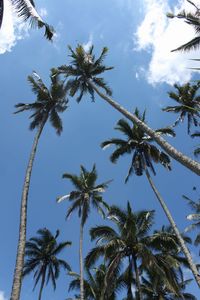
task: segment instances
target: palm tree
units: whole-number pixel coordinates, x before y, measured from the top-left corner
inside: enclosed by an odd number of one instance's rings
[[[188,204],[190,207],[194,212],[193,214],[189,214],[187,217],[187,219],[191,221],[195,221],[194,223],[188,226],[185,230],[187,232],[191,230],[198,229],[200,226],[200,198],[196,201],[191,200],[191,199],[184,195],[183,194],[183,198],[188,202]],[[196,236],[194,244],[196,245],[196,246],[200,244],[200,233]]]
[[[138,127],[151,137],[172,157],[188,168],[193,172],[200,175],[200,164],[181,153],[166,141],[156,132],[149,127],[136,116],[128,111],[110,97],[111,91],[107,84],[105,82],[103,78],[99,76],[106,71],[112,69],[112,67],[107,67],[103,65],[103,61],[107,53],[108,49],[104,47],[99,57],[100,58],[95,59],[95,55],[93,53],[93,46],[86,52],[83,47],[84,46],[78,45],[75,51],[70,47],[69,48],[71,55],[72,60],[70,65],[63,65],[57,69],[53,69],[53,72],[60,73],[64,74],[67,80],[67,84],[71,97],[75,96],[79,92],[80,92],[77,98],[78,103],[86,93],[90,94],[94,101],[95,92],[104,100],[130,120],[136,123]],[[106,93],[105,95],[101,90],[102,88]]]
[[[116,150],[112,154],[110,158],[113,163],[116,163],[120,156],[127,154],[131,154],[132,156],[131,164],[125,181],[126,183],[130,176],[134,173],[138,176],[145,174],[149,182],[151,187],[164,211],[178,239],[182,249],[187,259],[191,269],[199,286],[200,286],[200,276],[197,269],[196,265],[193,263],[191,255],[185,244],[185,243],[169,210],[165,202],[156,188],[148,170],[149,168],[156,176],[155,168],[154,170],[153,162],[162,164],[166,168],[171,171],[170,163],[170,159],[168,155],[158,149],[158,148],[151,144],[153,139],[145,133],[137,124],[133,122],[131,127],[126,120],[121,119],[117,124],[116,130],[117,130],[124,134],[125,139],[114,138],[103,142],[101,146],[104,148],[112,145],[116,146]],[[156,134],[174,134],[168,127],[167,129],[158,129]],[[144,122],[145,120],[145,113],[141,117],[138,110],[136,108],[135,115]]]
[[[87,275],[87,279],[84,280],[84,285],[85,299],[90,300],[116,300],[117,298],[117,294],[119,288],[120,290],[121,283],[118,279],[118,281],[113,279],[112,286],[110,289],[110,293],[104,297],[105,296],[101,294],[104,290],[104,284],[107,271],[107,267],[105,264],[101,264],[97,269],[96,267],[91,270],[86,269]],[[72,272],[69,274],[76,278],[70,282],[69,289],[69,291],[75,290],[79,291],[80,289],[80,275]],[[80,298],[79,296],[76,297]]]
[[[19,300],[22,280],[22,276],[24,260],[25,245],[26,241],[27,207],[29,189],[30,183],[33,164],[39,140],[44,127],[47,121],[49,120],[51,124],[55,129],[57,134],[60,135],[63,129],[61,120],[58,114],[66,110],[68,101],[66,98],[66,88],[64,82],[59,80],[59,76],[50,76],[51,82],[51,86],[49,90],[45,85],[42,80],[37,73],[35,73],[27,78],[32,87],[33,92],[35,93],[37,98],[35,102],[31,103],[20,103],[16,105],[17,110],[16,113],[27,111],[32,111],[33,113],[30,117],[32,120],[30,124],[30,129],[32,130],[36,128],[37,130],[34,140],[28,163],[26,171],[21,201],[20,223],[19,232],[18,249],[11,296],[11,300]]]
[[[194,7],[195,7],[195,13],[188,13],[184,10],[179,13],[176,15],[172,14],[174,13],[169,13],[166,15],[170,18],[176,18],[183,19],[185,22],[193,27],[197,35],[197,36],[188,42],[182,45],[177,48],[172,50],[171,52],[178,51],[188,51],[198,49],[200,45],[200,34],[199,36],[200,28],[200,9],[196,6],[194,2],[190,0],[185,0],[189,3]]]
[[[34,272],[34,280],[35,278],[34,290],[37,285],[39,281],[41,281],[39,295],[38,300],[41,300],[42,296],[42,293],[44,286],[46,280],[46,286],[50,279],[52,283],[55,291],[56,287],[56,281],[60,275],[60,271],[61,267],[71,272],[71,268],[68,263],[64,260],[57,257],[59,253],[63,251],[66,247],[72,245],[69,241],[58,243],[57,240],[60,232],[57,229],[55,237],[47,228],[43,228],[38,230],[37,232],[39,236],[31,238],[26,244],[26,249],[25,253],[26,261],[24,267],[23,276],[25,276],[33,272]]]
[[[48,40],[52,40],[54,34],[54,30],[52,26],[48,25],[41,17],[38,13],[35,7],[34,1],[32,0],[11,0],[11,3],[14,9],[19,17],[26,21],[30,20],[31,27],[32,26],[34,26],[40,28],[44,27],[45,29],[45,36]],[[4,0],[0,0],[0,29],[1,27],[2,22],[4,15]]]
[[[187,117],[187,120],[188,134],[190,134],[190,129],[192,122],[195,126],[199,126],[198,118],[200,117],[200,96],[196,94],[199,90],[200,86],[200,82],[196,82],[198,83],[192,85],[189,83],[182,85],[175,84],[174,86],[177,92],[170,92],[168,93],[169,97],[178,103],[178,105],[174,106],[166,106],[168,107],[162,109],[163,111],[177,113],[175,114],[180,114],[178,118],[175,122],[173,126],[175,126],[184,120],[185,117]]]
[[[142,281],[141,288],[144,295],[144,300],[173,300],[177,299],[178,300],[182,299],[187,300],[197,300],[197,298],[193,295],[184,291],[187,285],[192,281],[190,280],[185,280],[178,281],[179,289],[180,289],[180,293],[176,294],[162,277],[162,279],[157,276],[153,276],[156,274],[151,274],[153,273],[147,271],[146,273],[146,277],[142,277]]]
[[[96,185],[97,173],[95,165],[93,165],[92,171],[88,171],[82,166],[80,167],[81,169],[80,175],[78,176],[74,174],[67,173],[63,174],[63,178],[69,179],[75,188],[75,190],[71,191],[70,194],[60,197],[58,197],[57,202],[60,202],[67,199],[72,203],[67,212],[66,218],[68,218],[74,211],[78,210],[78,214],[81,219],[80,226],[79,254],[80,264],[80,284],[81,300],[84,300],[84,292],[83,259],[83,229],[87,219],[92,205],[104,218],[105,214],[103,208],[109,209],[109,207],[103,199],[102,194],[108,186],[109,181]]]
[[[128,282],[126,281],[129,293],[129,299],[134,299],[132,292],[132,286],[135,282],[136,288],[135,298],[138,300],[142,299],[141,284],[141,274],[143,270],[153,269],[155,273],[162,277],[168,278],[172,264],[175,262],[177,263],[177,259],[171,257],[169,253],[178,254],[179,248],[175,238],[167,235],[159,234],[148,235],[153,223],[154,211],[145,211],[133,212],[128,201],[127,210],[123,210],[117,206],[111,206],[109,211],[108,218],[115,223],[117,230],[109,226],[99,226],[95,227],[90,230],[91,239],[97,241],[97,246],[90,251],[85,260],[86,268],[90,268],[101,256],[104,256],[104,260],[109,262],[105,283],[106,283],[105,293],[107,288],[109,290],[110,283],[119,271],[122,265],[127,267],[129,278]],[[168,251],[168,256],[161,256],[163,250]],[[171,279],[169,278],[169,283]]]

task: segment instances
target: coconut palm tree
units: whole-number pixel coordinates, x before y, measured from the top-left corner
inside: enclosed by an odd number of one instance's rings
[[[137,124],[133,122],[131,126],[125,119],[121,119],[117,124],[116,130],[120,131],[125,137],[125,139],[114,138],[103,142],[101,146],[104,148],[112,145],[116,146],[116,150],[112,154],[110,158],[113,163],[116,163],[119,158],[120,157],[126,154],[131,154],[132,156],[131,164],[128,173],[126,177],[125,182],[129,179],[131,174],[135,173],[138,176],[145,174],[154,193],[165,213],[178,239],[182,249],[187,259],[191,269],[199,286],[200,286],[200,276],[196,266],[193,262],[191,255],[186,245],[168,208],[160,194],[157,189],[148,170],[149,168],[156,176],[155,168],[154,170],[153,162],[162,164],[166,169],[170,170],[170,159],[168,155],[161,151],[156,147],[152,143],[152,138],[145,133]],[[168,128],[166,129],[159,129],[156,131],[158,135],[165,134],[169,134],[169,133],[173,135],[173,131]],[[135,115],[144,122],[145,120],[145,112],[141,117],[138,110],[136,108]]]
[[[182,299],[187,300],[198,300],[195,296],[190,293],[185,292],[185,289],[187,285],[192,281],[190,280],[185,280],[178,281],[180,292],[179,294],[175,293],[174,292],[171,288],[165,281],[162,277],[162,280],[160,277],[156,276],[150,272],[147,271],[145,277],[142,277],[142,281],[141,288],[142,291],[144,296],[143,300],[178,300]]]
[[[124,108],[110,97],[111,93],[110,89],[102,77],[100,77],[102,73],[108,70],[112,70],[112,67],[107,67],[103,65],[103,61],[107,53],[108,49],[104,47],[99,57],[96,59],[93,53],[93,46],[87,51],[79,44],[74,51],[70,46],[69,49],[71,53],[70,56],[72,60],[70,65],[63,65],[57,69],[53,69],[53,72],[60,73],[64,74],[67,81],[69,92],[72,97],[79,93],[76,101],[80,102],[82,98],[86,93],[90,94],[93,101],[94,101],[95,92],[104,100],[117,110],[127,118],[132,121],[136,123],[138,127],[151,137],[172,157],[188,168],[192,171],[199,175],[200,175],[200,164],[186,156],[182,153],[178,151],[158,134],[144,123],[135,115],[131,113]],[[101,91],[105,91],[106,95]]]
[[[40,28],[44,27],[45,29],[45,36],[48,40],[52,40],[53,34],[54,36],[54,31],[53,27],[47,24],[41,17],[38,13],[35,7],[34,1],[32,0],[11,0],[11,3],[18,16],[24,20],[25,21],[30,21],[31,26],[34,26]],[[0,29],[1,27],[2,22],[4,15],[4,0],[0,0]]]
[[[177,48],[172,50],[172,52],[177,51],[188,51],[198,49],[200,45],[200,34],[199,36],[200,28],[200,10],[194,2],[190,0],[185,0],[189,3],[195,8],[195,13],[190,12],[188,13],[184,10],[179,13],[176,15],[172,14],[174,13],[169,13],[166,15],[170,18],[176,18],[183,19],[187,24],[192,26],[193,27],[195,31],[197,36],[196,35],[193,39],[186,43],[182,45]]]
[[[117,298],[117,293],[121,286],[121,284],[120,280],[114,280],[114,278],[113,277],[112,287],[110,287],[110,291],[109,295],[101,295],[104,290],[104,284],[107,271],[107,267],[105,264],[101,264],[97,269],[96,267],[91,270],[86,269],[87,279],[84,280],[84,285],[85,299],[90,300],[116,300]],[[68,273],[74,277],[76,277],[70,282],[69,287],[69,291],[75,290],[80,291],[80,275],[72,272]],[[80,298],[80,295],[76,297]]]
[[[34,272],[34,276],[35,282],[33,290],[37,285],[39,281],[41,281],[39,295],[38,300],[42,300],[42,293],[44,286],[46,280],[46,286],[49,282],[51,280],[54,290],[56,289],[56,281],[59,277],[61,267],[71,272],[71,268],[68,263],[64,260],[57,257],[66,247],[71,246],[71,242],[68,241],[59,243],[58,244],[57,239],[60,233],[58,229],[55,236],[46,228],[38,229],[37,233],[39,236],[31,238],[27,243],[26,241],[26,246],[25,257],[26,259],[24,267],[23,276],[25,276],[33,272]]]
[[[196,94],[199,90],[200,86],[200,82],[195,83],[197,84],[192,84],[188,83],[181,85],[175,84],[174,86],[176,90],[176,92],[170,92],[168,93],[169,97],[179,104],[175,106],[166,106],[168,107],[162,109],[163,111],[177,113],[175,114],[180,114],[178,118],[175,122],[173,126],[175,126],[184,121],[184,118],[187,117],[187,120],[188,134],[190,134],[190,128],[192,124],[195,126],[199,126],[200,124],[198,120],[200,116],[200,96]]]
[[[198,229],[200,226],[200,198],[196,201],[192,200],[186,196],[184,194],[183,197],[188,203],[188,204],[190,207],[194,212],[193,214],[189,214],[187,217],[188,220],[193,221],[194,221],[194,223],[188,226],[185,230],[187,232],[191,230]],[[200,232],[196,237],[194,243],[196,246],[200,244]]]
[[[134,295],[132,293],[132,286],[135,282],[136,289],[135,298],[138,300],[142,299],[141,284],[141,274],[143,270],[150,269],[160,276],[169,279],[168,283],[171,282],[170,273],[171,266],[179,261],[171,256],[170,253],[177,254],[179,250],[179,246],[176,241],[175,235],[171,236],[160,234],[154,234],[150,235],[149,232],[153,225],[154,211],[145,211],[133,212],[128,201],[127,210],[123,210],[117,206],[111,206],[108,217],[116,226],[117,230],[109,226],[96,226],[90,230],[91,239],[97,241],[97,246],[90,251],[85,260],[86,269],[92,267],[97,260],[102,256],[104,256],[104,260],[108,262],[108,270],[105,282],[105,292],[109,287],[114,277],[118,273],[122,266],[126,266],[129,273],[129,280],[127,284],[129,295],[129,299],[134,299]],[[168,253],[168,257],[161,255],[164,249]]]
[[[44,127],[48,119],[55,130],[57,134],[60,135],[63,129],[61,120],[58,114],[66,110],[68,101],[66,98],[66,87],[63,81],[59,80],[59,76],[50,76],[51,82],[50,90],[48,89],[41,79],[38,74],[34,72],[33,75],[28,77],[28,80],[32,87],[33,92],[36,94],[36,101],[32,103],[20,103],[16,105],[17,110],[16,113],[27,111],[32,111],[33,113],[30,117],[32,120],[30,124],[30,130],[37,129],[30,155],[26,171],[21,201],[20,223],[17,256],[12,288],[11,299],[14,300],[19,300],[21,288],[23,267],[24,261],[24,257],[26,238],[27,214],[27,210],[28,196],[31,177],[32,170],[35,156],[39,140]]]
[[[68,208],[66,218],[67,218],[74,212],[78,210],[78,214],[81,219],[80,224],[80,233],[79,248],[80,270],[80,291],[81,295],[80,299],[84,300],[84,287],[83,264],[83,229],[90,212],[91,206],[97,210],[104,218],[105,216],[104,208],[109,210],[109,207],[103,199],[102,194],[108,186],[109,181],[96,185],[97,173],[95,165],[93,165],[92,171],[87,171],[84,166],[80,167],[81,171],[79,176],[73,174],[67,173],[63,174],[63,178],[69,179],[75,188],[75,190],[71,191],[70,194],[64,196],[58,197],[57,201],[58,203],[64,200],[68,199],[72,205]]]

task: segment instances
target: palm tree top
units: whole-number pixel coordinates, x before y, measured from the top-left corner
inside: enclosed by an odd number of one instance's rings
[[[68,106],[68,100],[66,96],[67,91],[66,86],[63,80],[60,80],[59,75],[56,75],[51,72],[50,76],[51,84],[49,90],[46,86],[40,77],[36,72],[32,72],[34,73],[28,77],[28,81],[32,88],[33,93],[36,94],[36,101],[32,103],[19,103],[15,105],[17,109],[15,113],[19,113],[25,111],[33,111],[33,113],[30,117],[32,120],[30,124],[30,129],[32,130],[39,126],[49,118],[51,124],[56,130],[57,134],[61,133],[63,129],[62,125],[62,121],[59,116],[59,113],[64,112]]]
[[[97,209],[102,216],[105,217],[105,213],[101,206],[101,204],[104,208],[109,209],[108,205],[103,199],[102,195],[105,191],[111,181],[111,180],[96,185],[96,181],[98,176],[95,164],[94,164],[91,171],[88,171],[84,166],[80,165],[80,172],[79,176],[75,174],[68,173],[64,173],[62,177],[70,180],[75,189],[68,194],[57,198],[58,203],[68,199],[72,203],[67,212],[67,219],[74,210],[78,210],[79,217],[81,217],[83,225],[84,224],[90,211],[90,200],[95,209]]]
[[[25,276],[32,272],[36,272],[34,274],[35,281],[34,290],[40,280],[42,280],[42,287],[44,284],[45,279],[47,285],[50,279],[53,285],[54,289],[56,288],[56,280],[58,279],[60,272],[60,266],[67,270],[71,272],[71,267],[65,260],[57,258],[58,254],[60,254],[66,247],[71,246],[71,242],[67,241],[58,243],[57,239],[60,233],[58,229],[54,236],[46,227],[37,231],[38,236],[30,238],[26,243],[26,249],[25,254],[26,260],[24,266],[23,276]]]
[[[98,77],[106,71],[113,69],[113,67],[108,67],[102,64],[105,58],[109,48],[105,47],[103,48],[99,57],[97,59],[93,53],[94,46],[92,45],[87,52],[84,48],[84,46],[79,44],[74,51],[71,46],[68,46],[70,52],[70,56],[71,60],[70,65],[61,65],[58,69],[54,69],[55,74],[57,72],[65,75],[67,82],[67,86],[69,90],[69,94],[73,97],[79,90],[80,94],[77,98],[77,102],[80,102],[83,96],[88,92],[94,102],[94,89],[90,86],[89,82],[90,80],[97,86],[103,89],[109,96],[113,93],[102,77]]]
[[[117,124],[115,129],[122,133],[125,138],[123,139],[119,138],[115,138],[108,140],[104,141],[100,146],[104,149],[112,145],[116,145],[116,150],[111,154],[110,158],[113,163],[116,163],[120,156],[133,153],[131,165],[126,178],[125,181],[126,183],[130,176],[134,172],[139,176],[141,176],[146,167],[149,167],[155,175],[156,173],[152,162],[160,163],[169,170],[171,170],[170,159],[168,155],[161,151],[155,146],[152,143],[153,139],[148,135],[133,122],[132,121],[132,126],[126,119],[120,119]],[[174,132],[171,128],[167,127],[155,130],[158,135],[167,134],[165,135],[175,136]],[[135,115],[143,122],[145,122],[146,111],[141,115],[137,107],[135,110]]]

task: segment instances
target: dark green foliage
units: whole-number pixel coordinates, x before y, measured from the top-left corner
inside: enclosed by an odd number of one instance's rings
[[[91,171],[86,171],[85,167],[81,166],[81,171],[79,176],[72,174],[67,173],[63,174],[63,178],[69,179],[75,188],[75,190],[71,191],[69,195],[61,196],[63,197],[58,197],[57,201],[60,202],[65,199],[68,199],[72,204],[68,209],[66,217],[69,217],[73,211],[78,210],[79,217],[81,217],[82,223],[84,225],[90,212],[91,205],[105,218],[105,213],[103,208],[109,209],[109,207],[103,199],[102,194],[108,186],[110,181],[105,182],[101,184],[96,185],[97,175],[96,166],[94,165]]]
[[[68,263],[64,260],[57,257],[66,247],[72,245],[69,241],[58,243],[57,240],[59,233],[58,229],[54,237],[52,234],[47,228],[37,230],[38,236],[30,239],[26,244],[25,258],[25,263],[23,273],[24,277],[34,271],[34,277],[35,281],[34,290],[39,281],[41,281],[41,289],[43,289],[44,283],[48,284],[49,280],[51,280],[54,290],[56,289],[56,281],[60,275],[60,271],[61,267],[70,271],[72,271]]]
[[[65,85],[63,81],[61,81],[58,75],[53,75],[52,72],[50,77],[51,81],[51,85],[49,90],[37,73],[33,72],[33,76],[28,76],[28,80],[32,88],[33,93],[37,96],[35,103],[19,103],[15,106],[17,109],[16,113],[22,112],[27,110],[34,112],[29,118],[33,120],[30,124],[30,129],[32,130],[39,126],[44,122],[44,123],[49,119],[50,123],[56,129],[56,133],[60,135],[63,129],[62,125],[62,121],[59,116],[59,113],[64,112],[67,107],[68,101],[66,98],[66,94],[67,90]]]
[[[15,9],[15,10],[19,17],[21,17],[25,21],[30,20],[30,22],[31,26],[41,28],[45,27],[45,36],[48,40],[52,40],[54,34],[54,30],[53,27],[44,22],[42,18],[41,18],[36,10],[35,5],[33,0],[28,1],[20,0],[11,0],[12,4]]]
[[[125,154],[132,154],[132,159],[131,164],[125,182],[127,182],[130,176],[134,173],[139,176],[143,175],[143,173],[146,168],[150,168],[154,175],[156,174],[153,164],[153,162],[160,163],[169,170],[171,170],[170,159],[168,155],[161,151],[155,146],[152,143],[153,141],[151,137],[149,136],[135,124],[130,125],[128,121],[120,118],[115,129],[121,132],[125,137],[125,139],[114,138],[109,140],[104,141],[101,145],[102,148],[106,148],[107,146],[114,145],[116,146],[116,150],[111,154],[110,158],[113,163],[116,163],[120,156],[122,156]],[[173,136],[175,135],[173,130],[170,128],[164,128],[156,130],[157,134],[167,134]],[[142,116],[136,108],[135,113],[138,118],[144,122],[145,122],[145,111]]]
[[[180,114],[178,118],[175,122],[173,126],[175,126],[180,123],[184,121],[185,117],[187,117],[188,129],[188,134],[190,134],[190,128],[192,124],[196,127],[200,125],[199,121],[198,120],[200,116],[200,97],[197,93],[199,89],[200,85],[200,82],[196,82],[198,83],[192,85],[192,84],[188,83],[181,85],[175,84],[174,86],[176,90],[176,92],[169,92],[169,97],[178,103],[178,105],[174,106],[169,106],[165,108],[163,108],[163,111],[177,113],[175,114]]]
[[[124,280],[124,284],[130,292],[132,284],[135,284],[139,292],[139,287],[136,281],[136,272],[139,272],[139,276],[143,273],[141,272],[148,270],[154,273],[154,275],[164,279],[175,293],[179,291],[175,274],[175,270],[179,268],[181,263],[185,262],[185,258],[179,257],[180,248],[175,235],[171,232],[169,232],[164,230],[149,234],[153,224],[154,215],[154,211],[147,211],[133,212],[129,202],[125,211],[116,206],[111,206],[109,211],[108,218],[114,223],[117,230],[108,226],[96,226],[90,230],[91,239],[96,240],[97,246],[90,251],[85,260],[86,268],[91,268],[100,257],[104,256],[104,261],[108,262],[108,271],[106,275],[107,288],[113,280],[113,278],[118,278],[120,270],[126,266],[131,270],[125,270],[127,279],[127,272],[129,272],[129,284]]]
[[[67,80],[67,86],[69,93],[73,98],[79,91],[79,94],[76,100],[80,102],[82,98],[85,94],[89,93],[94,102],[94,92],[92,88],[89,83],[89,80],[92,80],[94,84],[98,87],[102,88],[109,96],[113,93],[102,77],[98,76],[105,72],[112,69],[114,67],[107,67],[103,65],[103,61],[105,58],[109,48],[104,47],[100,55],[97,59],[93,53],[93,45],[87,52],[82,45],[78,45],[76,49],[74,50],[69,46],[71,61],[70,65],[65,65],[61,66],[56,70],[55,68],[54,71],[59,73],[64,74]]]

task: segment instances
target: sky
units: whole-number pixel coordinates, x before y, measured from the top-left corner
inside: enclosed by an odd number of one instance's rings
[[[67,45],[74,47],[79,43],[87,49],[90,45],[95,44],[95,51],[98,55],[104,45],[110,49],[105,62],[109,66],[115,67],[104,76],[114,92],[112,97],[132,112],[136,106],[142,111],[146,108],[148,124],[153,128],[159,128],[174,123],[176,116],[162,112],[161,108],[172,104],[167,92],[173,90],[173,83],[182,83],[198,79],[198,72],[192,72],[191,68],[199,65],[189,59],[199,58],[199,50],[183,53],[170,51],[194,37],[194,30],[182,21],[177,19],[167,19],[166,13],[172,11],[176,13],[185,8],[191,10],[192,8],[186,1],[134,0],[59,0],[59,5],[52,0],[47,1],[39,0],[35,1],[38,10],[45,20],[54,27],[56,32],[53,43],[47,41],[43,36],[43,30],[31,29],[27,23],[23,23],[12,11],[9,0],[5,0],[5,12],[0,37],[1,89],[0,94],[2,106],[0,114],[1,158],[0,163],[1,173],[1,197],[0,222],[1,234],[0,263],[0,300],[9,299],[12,282],[18,236],[20,200],[26,166],[35,132],[29,130],[29,114],[13,115],[15,104],[19,102],[31,102],[35,100],[34,96],[27,81],[27,77],[34,69],[48,85],[49,69],[69,62]],[[146,209],[156,209],[155,230],[168,222],[144,177],[132,176],[125,186],[124,181],[130,162],[130,157],[121,158],[115,166],[108,160],[112,149],[103,151],[100,147],[101,142],[117,135],[114,128],[121,116],[99,98],[93,104],[89,97],[85,97],[79,105],[71,98],[69,108],[62,116],[64,131],[59,138],[53,129],[47,124],[41,137],[34,165],[29,196],[27,238],[34,236],[39,228],[47,227],[54,233],[58,228],[61,230],[60,241],[67,240],[72,241],[72,247],[68,248],[62,255],[71,265],[75,272],[79,271],[78,260],[79,218],[74,215],[66,222],[65,217],[68,203],[56,204],[56,197],[69,193],[72,187],[67,180],[62,179],[62,174],[66,172],[78,174],[82,163],[89,171],[95,162],[98,172],[98,183],[113,179],[112,183],[104,195],[109,204],[115,204],[125,207],[128,199],[135,210]],[[155,183],[171,211],[181,231],[188,225],[186,215],[190,212],[182,197],[184,193],[195,200],[199,196],[192,191],[193,186],[198,186],[198,177],[172,159],[172,171],[168,172],[161,167],[156,166],[157,175],[154,179]],[[177,137],[167,139],[179,150],[192,157],[194,148],[197,143],[188,137],[186,131],[186,123],[176,128]],[[58,281],[55,293],[50,285],[45,288],[43,298],[48,300],[65,299],[74,293],[68,294],[69,277],[63,272]],[[92,211],[85,228],[84,255],[92,248],[88,231],[91,227],[102,223],[101,217]],[[24,279],[21,296],[21,300],[31,300],[37,297],[38,289],[32,292],[34,282],[31,275]],[[198,290],[194,282],[189,289],[198,297]],[[199,259],[197,249],[191,248],[195,262]]]

